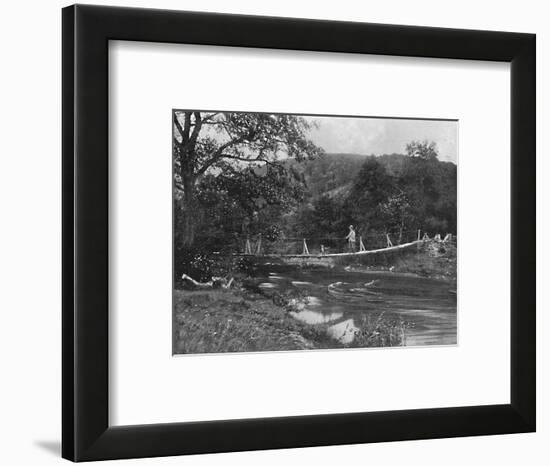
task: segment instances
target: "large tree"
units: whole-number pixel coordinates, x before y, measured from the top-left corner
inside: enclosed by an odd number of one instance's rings
[[[352,187],[346,199],[344,206],[345,212],[350,216],[348,221],[353,222],[360,233],[365,234],[372,230],[384,230],[384,219],[380,212],[380,206],[385,202],[392,191],[393,180],[376,156],[370,156],[365,158],[365,161],[356,177]]]
[[[173,143],[175,187],[182,195],[176,204],[181,211],[183,220],[181,236],[183,245],[191,245],[194,241],[197,222],[197,210],[196,185],[207,172],[212,173],[237,170],[244,165],[255,164],[260,166],[273,165],[281,166],[285,159],[301,160],[313,157],[322,151],[307,138],[310,125],[305,119],[298,116],[252,113],[208,112],[190,111],[173,111],[174,132]]]
[[[380,205],[380,211],[386,223],[387,231],[396,231],[398,234],[398,244],[401,244],[403,239],[403,233],[408,221],[415,219],[411,214],[411,207],[408,199],[405,193],[396,187],[396,191],[388,197],[387,201]]]
[[[432,141],[430,142],[425,140],[421,142],[419,141],[413,141],[406,145],[406,151],[408,156],[413,157],[417,157],[423,160],[437,160],[438,156],[438,151],[436,143]]]

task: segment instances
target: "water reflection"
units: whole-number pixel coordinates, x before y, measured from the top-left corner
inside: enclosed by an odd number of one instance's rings
[[[277,285],[272,283],[267,282],[263,282],[258,285],[259,288],[266,289],[272,289],[277,287]]]
[[[307,289],[308,297],[300,302],[295,312],[291,313],[295,318],[312,325],[316,324],[334,322],[329,328],[330,336],[344,342],[351,342],[357,329],[355,323],[369,315],[375,318],[383,311],[386,318],[396,318],[411,324],[406,331],[405,345],[409,346],[420,345],[448,345],[457,343],[456,288],[454,284],[444,281],[386,272],[362,272],[339,270],[305,270],[288,269],[266,272],[260,288],[293,289]]]
[[[355,325],[353,319],[348,319],[337,324],[331,326],[327,329],[327,333],[333,338],[339,341],[344,344],[352,342],[355,336],[355,332],[359,330]]]
[[[310,324],[314,324],[327,323],[332,321],[337,320],[343,317],[343,312],[337,312],[327,313],[305,309],[297,312],[289,312],[293,317],[303,322]]]

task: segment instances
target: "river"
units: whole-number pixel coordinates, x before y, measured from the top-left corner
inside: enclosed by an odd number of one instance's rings
[[[292,315],[297,319],[310,324],[330,323],[329,331],[334,337],[346,342],[353,338],[356,320],[367,316],[376,319],[382,314],[384,318],[399,319],[407,323],[405,338],[405,346],[444,345],[452,345],[457,343],[457,316],[456,289],[454,283],[412,275],[387,272],[366,272],[348,271],[344,269],[320,270],[289,269],[280,267],[264,269],[256,277],[260,279],[257,286],[263,289],[284,291],[293,288],[301,289],[303,295],[307,296]]]

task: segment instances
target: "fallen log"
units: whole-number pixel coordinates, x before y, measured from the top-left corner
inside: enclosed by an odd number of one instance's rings
[[[185,281],[192,284],[194,287],[202,289],[211,288],[218,288],[229,289],[234,281],[233,277],[228,280],[222,277],[212,277],[212,279],[206,282],[200,282],[194,279],[187,274],[183,274],[181,278]]]

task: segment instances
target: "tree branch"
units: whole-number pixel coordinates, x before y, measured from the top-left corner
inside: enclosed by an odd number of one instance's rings
[[[259,156],[252,158],[241,157],[232,155],[224,155],[225,158],[235,160],[243,161],[249,163],[263,162],[264,163],[271,166],[278,166],[278,164],[262,158]]]
[[[191,126],[191,112],[185,112],[185,120],[184,133],[182,141],[184,143],[189,139],[189,135]]]
[[[230,141],[229,141],[221,146],[213,153],[211,158],[203,164],[201,168],[197,170],[197,175],[201,175],[205,173],[207,169],[211,166],[221,158],[223,157],[227,157],[227,154],[223,154],[225,150],[231,147],[241,143],[245,140],[245,135],[238,138]]]
[[[202,122],[203,124],[207,122],[209,122],[215,117],[221,113],[217,112],[216,113],[212,113],[207,115],[204,117],[203,116]]]
[[[202,120],[200,112],[192,112],[195,117],[195,121],[192,134],[191,135],[185,143],[185,148],[187,149],[189,147],[193,149],[195,145],[202,126]],[[189,122],[190,120],[190,114],[189,116]]]
[[[178,115],[177,112],[174,112],[174,122],[179,133],[182,138],[182,143],[183,141],[184,135],[184,131],[178,119]]]
[[[241,161],[249,163],[264,163],[271,166],[276,167],[280,166],[278,164],[265,159],[261,158],[263,156],[260,155],[256,157],[252,158],[242,157],[230,154],[223,153],[214,160],[212,159],[204,164],[198,172],[197,170],[197,176],[204,174],[214,163],[222,158]]]

